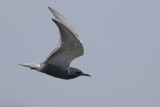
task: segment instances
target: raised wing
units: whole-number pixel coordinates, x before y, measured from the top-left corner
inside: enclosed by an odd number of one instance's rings
[[[51,53],[47,58],[45,62],[45,63],[60,67],[67,68],[68,68],[71,62],[71,61],[80,56],[83,55],[84,51],[82,44],[79,38],[78,37],[78,36],[74,31],[68,21],[61,15],[57,12],[51,8],[49,8],[55,17],[57,19],[52,19],[58,27],[60,32],[60,40],[57,46]]]
[[[61,23],[65,25],[68,29],[72,31],[73,34],[78,35],[76,33],[67,19],[66,19],[59,13],[55,10],[49,7],[48,6],[49,9],[55,17],[55,19],[59,20]]]

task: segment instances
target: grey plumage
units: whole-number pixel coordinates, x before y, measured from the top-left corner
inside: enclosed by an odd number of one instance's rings
[[[46,59],[46,60],[41,63],[34,63],[18,64],[20,65],[31,68],[43,73],[59,78],[64,79],[70,79],[75,78],[79,76],[91,76],[89,75],[84,73],[80,70],[76,68],[70,67],[70,65],[71,61],[78,57],[83,55],[84,53],[84,49],[82,44],[78,36],[73,29],[69,22],[61,15],[56,11],[53,9],[49,7],[49,9],[55,17],[55,19],[52,19],[58,27],[60,32],[60,39],[58,44],[57,45],[57,46]]]

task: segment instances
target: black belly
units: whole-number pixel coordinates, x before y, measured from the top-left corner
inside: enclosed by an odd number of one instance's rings
[[[68,70],[60,67],[57,67],[52,65],[46,64],[41,65],[42,69],[41,67],[41,72],[49,75],[52,76],[63,79],[69,79],[68,72]]]

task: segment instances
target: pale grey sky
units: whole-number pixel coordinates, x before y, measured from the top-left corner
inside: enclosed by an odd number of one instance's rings
[[[4,107],[8,106],[25,107],[159,107],[160,105],[160,40],[160,0],[0,0],[0,47],[1,51],[0,58],[0,106]],[[85,51],[85,55],[73,61],[71,65],[93,76],[91,78],[85,77],[81,77],[71,80],[62,80],[17,65],[18,63],[35,62],[40,62],[44,60],[56,45],[58,43],[59,33],[57,26],[51,21],[52,15],[48,9],[49,6],[55,9],[68,19],[84,44]]]

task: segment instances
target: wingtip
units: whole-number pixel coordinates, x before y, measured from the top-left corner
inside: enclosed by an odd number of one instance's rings
[[[51,12],[55,11],[53,8],[49,7],[48,8]]]
[[[55,19],[51,18],[52,21],[55,22]]]
[[[49,7],[47,8],[50,10],[53,8]]]
[[[56,23],[56,22],[60,22],[56,19],[51,18],[52,21]]]
[[[54,23],[58,26],[60,25],[60,24],[59,20],[51,18]]]

